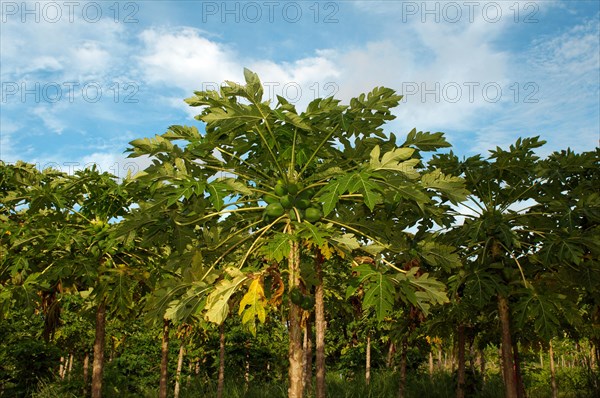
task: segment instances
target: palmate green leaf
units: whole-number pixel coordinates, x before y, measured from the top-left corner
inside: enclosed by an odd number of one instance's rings
[[[347,233],[340,236],[335,236],[330,239],[335,242],[335,245],[339,247],[341,250],[350,252],[359,248],[360,248],[360,244],[356,238],[353,233]]]
[[[376,127],[383,124],[385,120],[390,120],[394,118],[394,116],[390,114],[390,109],[397,106],[402,97],[401,95],[397,95],[392,89],[384,87],[376,87],[365,95],[364,93],[350,100],[350,113],[354,113],[360,116],[360,120],[370,120],[377,121]],[[373,114],[372,110],[379,111]]]
[[[261,103],[264,92],[263,87],[257,74],[246,68],[244,68],[244,76],[246,84],[242,85],[235,82],[227,81],[225,83],[229,86],[221,87],[221,90],[225,96],[239,96],[247,99],[254,103]]]
[[[532,320],[535,332],[541,337],[548,340],[556,336],[560,328],[561,309],[565,303],[565,297],[554,292],[540,293],[532,289],[523,289],[518,301],[514,307],[515,315],[515,319],[521,328],[528,322]]]
[[[171,320],[177,323],[182,322],[189,322],[192,317],[198,315],[203,309],[207,299],[207,295],[212,288],[209,284],[202,282],[195,282],[187,286],[184,294],[179,299],[171,301],[168,307],[164,313],[164,318]]]
[[[234,122],[227,125],[220,126],[219,132],[222,134],[230,131],[238,127],[245,125],[251,126],[259,122],[263,117],[257,113],[247,113],[236,112],[231,109],[226,110],[219,108],[211,108],[211,112],[201,116],[201,120],[208,124],[212,124],[218,122]]]
[[[407,136],[406,140],[401,146],[414,146],[418,148],[423,151],[429,151],[436,150],[442,148],[451,147],[451,144],[447,142],[445,138],[443,133],[439,132],[434,133],[418,131],[418,132],[413,128]]]
[[[297,235],[302,238],[315,244],[319,247],[323,246],[326,240],[329,235],[327,232],[320,229],[314,225],[305,220],[301,224],[297,223],[298,226]]]
[[[465,200],[469,194],[469,191],[464,186],[464,180],[461,178],[448,175],[444,175],[440,169],[435,169],[435,170],[423,175],[421,179],[422,185],[427,188],[433,188],[438,190],[449,198],[452,203],[457,203]]]
[[[320,200],[323,206],[323,213],[326,217],[336,206],[339,200],[339,196],[347,191],[349,186],[351,182],[351,178],[349,175],[345,175],[330,181],[328,183],[319,193]]]
[[[182,283],[177,286],[165,286],[153,291],[152,294],[146,302],[146,305],[144,313],[144,320],[147,324],[151,325],[161,321],[164,318],[173,319],[165,315],[169,310],[169,316],[176,311],[179,297],[187,291],[187,289],[191,287],[191,284]]]
[[[462,266],[462,262],[455,248],[451,246],[438,243],[438,242],[427,240],[418,241],[418,249],[419,255],[425,259],[430,265],[442,267],[447,270]]]
[[[155,138],[146,138],[138,139],[134,140],[129,143],[133,148],[127,150],[132,153],[127,157],[136,157],[144,155],[154,155],[161,152],[168,153],[173,152],[174,146],[170,141],[159,135],[155,135]]]
[[[186,176],[188,173],[187,166],[186,168],[185,161],[181,158],[175,158],[175,165],[177,169],[177,176]]]
[[[338,176],[344,174],[344,170],[337,166],[331,165],[333,164],[329,164],[324,167],[322,165],[318,170],[323,170],[316,173],[307,176],[305,180],[307,182],[312,182],[324,180],[329,179],[332,177]]]
[[[221,182],[215,181],[206,185],[206,190],[208,194],[208,198],[214,207],[216,211],[221,211],[223,208],[225,202],[225,198],[230,194],[230,186]]]
[[[189,199],[194,195],[202,195],[205,189],[205,183],[191,179],[185,178],[178,186],[172,185],[163,189],[165,196],[168,196],[168,199],[166,203],[167,206],[171,206],[181,200],[181,198]]]
[[[231,279],[224,279],[217,283],[212,292],[207,297],[205,308],[205,319],[210,322],[220,325],[226,319],[229,312],[229,306],[228,302],[231,297],[239,288],[243,282],[248,279],[245,275],[241,274]]]
[[[402,200],[400,199],[406,200],[413,201],[419,204],[425,204],[431,201],[430,197],[423,191],[415,188],[414,184],[407,184],[406,181],[398,181],[392,178],[387,181],[394,186],[394,201],[396,202]]]
[[[449,302],[445,289],[445,285],[441,282],[425,273],[417,276],[418,267],[413,267],[406,273],[400,273],[396,275],[396,280],[398,281],[401,294],[409,303],[417,307],[427,316],[431,305],[442,304]]]
[[[541,250],[539,254],[545,264],[553,264],[565,262],[570,262],[578,266],[582,260],[585,253],[585,247],[577,237],[570,237],[565,239],[559,236],[555,235],[553,240],[548,241]]]
[[[291,238],[289,234],[286,234],[277,232],[269,238],[268,242],[259,249],[259,253],[263,255],[267,260],[273,260],[277,262],[280,262],[289,255],[290,250],[291,246],[290,241]]]
[[[217,179],[217,181],[222,183],[229,187],[230,188],[232,192],[237,193],[244,195],[252,195],[252,189],[251,191],[245,184],[233,178],[219,178],[221,179]]]
[[[177,316],[175,320],[178,322],[185,321],[189,321],[190,317],[196,315],[203,310],[206,302],[208,291],[209,293],[212,287],[210,284],[202,282],[194,282],[191,289],[188,289],[184,295],[180,298],[180,307],[176,314]]]
[[[259,102],[262,100],[263,94],[263,88],[259,76],[254,72],[244,67],[244,76],[246,83],[246,91],[250,97],[254,99],[254,101]]]
[[[249,287],[247,292],[242,299],[240,303],[238,314],[242,316],[242,324],[247,326],[254,336],[256,336],[256,317],[263,324],[266,320],[266,310],[267,300],[264,293],[264,288],[262,284],[261,278],[257,277],[252,282]]]
[[[383,198],[380,192],[381,188],[378,184],[370,180],[371,174],[364,172],[360,172],[349,175],[350,181],[347,189],[349,193],[359,192],[362,194],[365,205],[372,211],[373,211],[376,205],[383,202]]]
[[[162,135],[164,138],[172,140],[182,140],[195,141],[200,139],[202,137],[198,131],[197,127],[193,126],[188,126],[174,125],[169,127],[167,132]]]
[[[382,321],[392,310],[395,297],[395,293],[393,284],[389,276],[377,270],[371,264],[362,264],[352,270],[358,274],[357,279],[347,290],[346,294],[347,298],[354,294],[360,285],[362,284],[365,293],[364,294],[362,303],[363,309],[374,308],[378,321]]]
[[[414,168],[420,161],[419,159],[410,159],[414,152],[414,148],[396,148],[384,154],[379,161],[380,152],[380,148],[377,144],[373,149],[370,155],[370,160],[369,169],[373,171],[387,170],[400,172],[410,179],[414,179],[418,178],[419,174]]]
[[[468,298],[476,307],[481,308],[485,307],[502,289],[503,282],[498,275],[489,268],[478,268],[477,270],[467,275],[463,295]]]
[[[377,244],[370,244],[365,246],[364,247],[363,245],[361,249],[370,254],[373,256],[375,256],[379,254],[384,250],[389,249],[389,246],[384,246]]]
[[[291,111],[283,112],[273,111],[277,112],[278,116],[287,124],[294,126],[302,130],[309,131],[311,130],[311,126],[306,123],[302,117],[295,113]]]
[[[117,272],[121,270],[112,270],[111,268],[110,276],[104,274],[104,282],[97,286],[93,289],[101,294],[106,295],[107,302],[114,311],[122,316],[127,314],[134,308],[135,302],[133,299],[133,292],[136,282],[131,276],[124,272]]]

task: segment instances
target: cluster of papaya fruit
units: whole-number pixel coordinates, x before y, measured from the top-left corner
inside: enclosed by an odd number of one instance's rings
[[[265,209],[265,216],[272,218],[276,218],[284,215],[286,211],[289,211],[288,215],[291,220],[301,221],[305,220],[311,223],[319,221],[323,215],[319,204],[314,201],[315,190],[311,188],[305,189],[301,182],[290,182],[286,183],[282,180],[278,180],[273,192],[264,196],[264,200],[268,204]]]

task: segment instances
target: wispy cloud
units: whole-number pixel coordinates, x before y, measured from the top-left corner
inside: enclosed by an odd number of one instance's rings
[[[169,124],[189,121],[198,112],[181,101],[195,90],[216,88],[226,80],[243,81],[242,68],[247,66],[261,75],[268,97],[286,96],[301,109],[314,97],[333,95],[345,101],[376,86],[389,86],[406,97],[395,112],[398,118],[388,128],[401,134],[413,128],[434,131],[447,131],[458,152],[484,151],[496,145],[504,146],[519,136],[541,134],[552,149],[570,146],[582,151],[598,144],[599,79],[598,14],[582,19],[580,5],[560,1],[479,3],[471,18],[463,4],[458,3],[462,13],[458,21],[449,21],[453,16],[447,2],[368,2],[347,4],[339,14],[341,26],[320,24],[319,29],[351,33],[352,26],[369,26],[368,38],[350,36],[334,41],[310,43],[302,53],[288,53],[298,46],[286,46],[273,50],[270,57],[258,56],[255,50],[227,40],[228,35],[194,27],[178,22],[182,10],[164,16],[169,22],[127,25],[105,18],[89,24],[77,14],[73,22],[25,24],[14,18],[2,25],[2,80],[18,90],[3,106],[1,133],[2,156],[81,158],[90,154],[116,159],[130,138],[163,132]],[[224,27],[253,34],[252,29],[271,29],[276,40],[259,43],[260,48],[300,40],[273,25],[232,24]],[[56,104],[46,98],[32,101],[33,94],[23,100],[23,83],[30,90],[36,84],[58,83],[64,95]],[[558,22],[546,17],[559,10],[578,23],[561,24],[561,29],[548,29]],[[90,100],[97,86],[82,88],[87,83],[100,84],[102,100]],[[501,18],[494,20],[493,7],[482,13],[486,3],[500,6]],[[421,7],[439,8],[440,15],[429,14]],[[63,147],[48,138],[49,134],[62,138]],[[539,23],[523,24],[525,17],[538,18]],[[68,97],[69,81],[78,84]],[[124,103],[132,94],[136,102]],[[164,8],[162,12],[168,14],[172,8]]]

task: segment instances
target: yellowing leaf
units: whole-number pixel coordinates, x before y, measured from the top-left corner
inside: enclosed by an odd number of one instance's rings
[[[321,253],[326,260],[330,260],[334,253],[334,250],[325,242],[320,248]]]
[[[371,167],[375,169],[380,166],[379,155],[380,157],[380,149],[379,145],[376,145],[373,149],[370,154],[370,163]]]
[[[246,276],[241,275],[236,277],[232,280],[226,279],[220,281],[216,286],[214,291],[207,297],[205,319],[219,325],[225,320],[229,312],[229,308],[228,301],[238,288],[242,282],[246,280]]]
[[[261,283],[261,278],[256,278],[250,285],[248,291],[241,300],[238,314],[242,316],[242,323],[245,324],[252,322],[252,325],[249,325],[250,330],[255,334],[255,318],[258,318],[261,323],[264,323],[266,319],[266,312],[265,308],[267,303],[267,300],[264,294],[264,289]]]
[[[346,234],[337,237],[333,237],[332,240],[336,241],[340,247],[349,251],[352,251],[357,249],[361,246],[360,245],[354,234],[350,233],[346,233]]]

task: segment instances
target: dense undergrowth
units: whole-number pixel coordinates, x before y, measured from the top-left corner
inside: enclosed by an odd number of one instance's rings
[[[396,398],[398,388],[398,373],[384,370],[374,372],[370,384],[366,385],[363,375],[358,373],[353,379],[330,372],[327,377],[327,388],[328,396],[334,398]],[[451,398],[455,396],[455,380],[450,372],[437,372],[431,376],[425,372],[407,376],[406,398]],[[565,368],[558,371],[557,377],[560,388],[559,398],[600,398],[600,392],[597,388],[600,378],[600,374],[592,372],[584,368]],[[277,381],[262,383],[258,379],[248,384],[242,379],[233,379],[226,380],[224,396],[230,398],[287,398],[287,387],[285,382]],[[489,373],[484,380],[478,375],[467,377],[467,396],[471,398],[502,398],[504,394],[502,379],[498,373]],[[153,398],[158,396],[155,386],[135,386],[124,379],[116,379],[109,376],[106,380],[105,396],[117,398]],[[68,381],[41,382],[38,392],[33,393],[32,398],[73,398],[81,396],[82,386],[80,379]],[[525,378],[528,397],[539,398],[551,397],[549,370],[526,371]],[[217,388],[216,380],[197,379],[184,380],[179,398],[216,397]],[[315,397],[310,388],[307,397]]]

